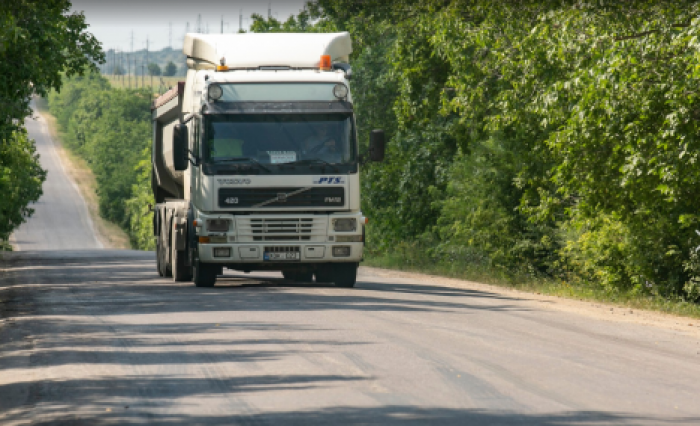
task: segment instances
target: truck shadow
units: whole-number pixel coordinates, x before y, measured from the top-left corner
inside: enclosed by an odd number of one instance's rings
[[[575,426],[616,425],[661,426],[698,424],[700,417],[689,417],[672,419],[621,413],[607,413],[592,411],[579,411],[551,414],[531,414],[473,409],[460,409],[433,407],[419,408],[411,406],[392,405],[381,407],[363,407],[341,406],[311,411],[285,411],[243,414],[237,413],[251,411],[247,406],[239,407],[234,401],[229,408],[235,413],[228,415],[187,415],[169,411],[164,407],[125,406],[112,403],[104,403],[99,406],[106,412],[98,414],[77,411],[75,415],[62,413],[52,416],[42,416],[42,420],[31,422],[36,426],[63,425],[102,425],[147,424],[157,426],[204,425],[336,425],[452,425],[495,426]],[[31,417],[32,412],[15,412],[5,418],[9,421],[20,421]],[[71,405],[64,409],[71,412]]]
[[[12,294],[14,285],[40,287],[39,292],[51,291],[53,295],[70,294],[70,304],[74,304],[73,315],[90,314],[103,309],[103,305],[114,306],[125,303],[129,308],[122,313],[131,315],[141,307],[149,312],[208,311],[213,309],[274,311],[301,310],[308,312],[313,310],[412,311],[442,310],[463,313],[473,310],[505,311],[510,310],[525,311],[529,309],[514,303],[519,299],[488,292],[414,283],[395,283],[359,281],[355,289],[338,288],[332,285],[315,283],[293,283],[265,274],[245,275],[229,271],[218,280],[216,288],[197,288],[190,282],[175,282],[157,275],[152,253],[111,251],[108,255],[96,256],[92,251],[84,257],[77,257],[75,252],[65,256],[23,257],[11,260],[0,287],[9,287],[8,293]],[[17,314],[42,304],[41,299],[34,298],[28,303],[7,302],[3,312]]]

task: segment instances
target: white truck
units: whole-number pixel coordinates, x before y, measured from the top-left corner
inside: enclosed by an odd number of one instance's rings
[[[186,80],[152,102],[152,186],[156,204],[153,222],[157,245],[157,266],[160,276],[172,276],[176,282],[193,280],[198,287],[212,287],[225,268],[248,272],[256,270],[279,271],[290,281],[318,281],[344,287],[354,287],[358,265],[363,256],[365,218],[360,209],[360,185],[359,168],[361,161],[383,161],[385,143],[382,129],[371,132],[368,156],[360,156],[352,98],[349,87],[352,71],[348,63],[352,47],[349,33],[315,34],[249,34],[220,35],[186,34],[183,51],[187,58],[188,70]]]

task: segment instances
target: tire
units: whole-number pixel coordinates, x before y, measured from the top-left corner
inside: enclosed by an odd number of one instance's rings
[[[160,269],[159,274],[163,277],[171,277],[172,273],[171,268],[167,261],[166,251],[165,246],[162,240],[162,234],[159,238],[160,248],[158,252]]]
[[[172,275],[175,282],[191,281],[193,277],[192,276],[192,268],[186,265],[186,260],[187,252],[177,250],[173,245],[171,258],[172,260]]]
[[[283,271],[282,273],[285,279],[286,280],[294,282],[313,282],[313,272],[299,272]]]
[[[217,275],[220,269],[218,265],[205,264],[200,262],[197,255],[193,264],[193,278],[194,282],[197,287],[212,287],[216,284]]]
[[[351,288],[355,286],[356,282],[358,263],[341,263],[333,265],[332,270],[332,275],[333,281],[337,287],[347,288]]]
[[[162,277],[164,276],[162,265],[162,256],[161,252],[162,250],[161,246],[160,237],[158,237],[156,251],[156,257],[157,263],[156,265],[159,276]]]

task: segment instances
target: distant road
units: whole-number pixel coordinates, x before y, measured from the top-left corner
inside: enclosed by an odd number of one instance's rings
[[[43,186],[43,195],[39,201],[32,206],[36,213],[14,233],[10,241],[18,251],[37,250],[58,250],[99,249],[104,248],[96,237],[86,204],[79,192],[64,170],[49,133],[46,121],[38,113],[35,105],[32,105],[37,119],[27,118],[26,123],[29,137],[35,140],[42,167],[48,171],[47,179]]]
[[[71,251],[16,252],[7,256],[6,273],[0,280],[0,425],[283,425],[388,424],[496,426],[700,425],[700,335],[688,319],[670,327],[645,326],[645,314],[619,309],[600,309],[597,315],[566,308],[567,304],[593,308],[590,304],[528,295],[432,277],[361,268],[355,290],[330,286],[285,284],[279,273],[227,273],[214,288],[197,288],[191,283],[178,283],[157,276],[154,254],[134,251],[89,250]]]

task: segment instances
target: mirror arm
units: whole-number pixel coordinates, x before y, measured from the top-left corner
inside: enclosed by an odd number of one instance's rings
[[[191,113],[189,114],[182,113],[180,117],[180,124],[186,124],[190,121],[195,117],[195,115]]]
[[[364,166],[369,163],[371,162],[371,157],[368,151],[359,155],[358,162],[359,166]]]
[[[192,151],[188,149],[187,152],[189,153],[188,158],[189,162],[194,166],[196,167],[200,165],[201,164],[201,160],[200,157],[196,156],[193,151]]]
[[[364,166],[368,161],[368,157],[366,153],[365,153],[358,155],[358,162],[359,166]]]

